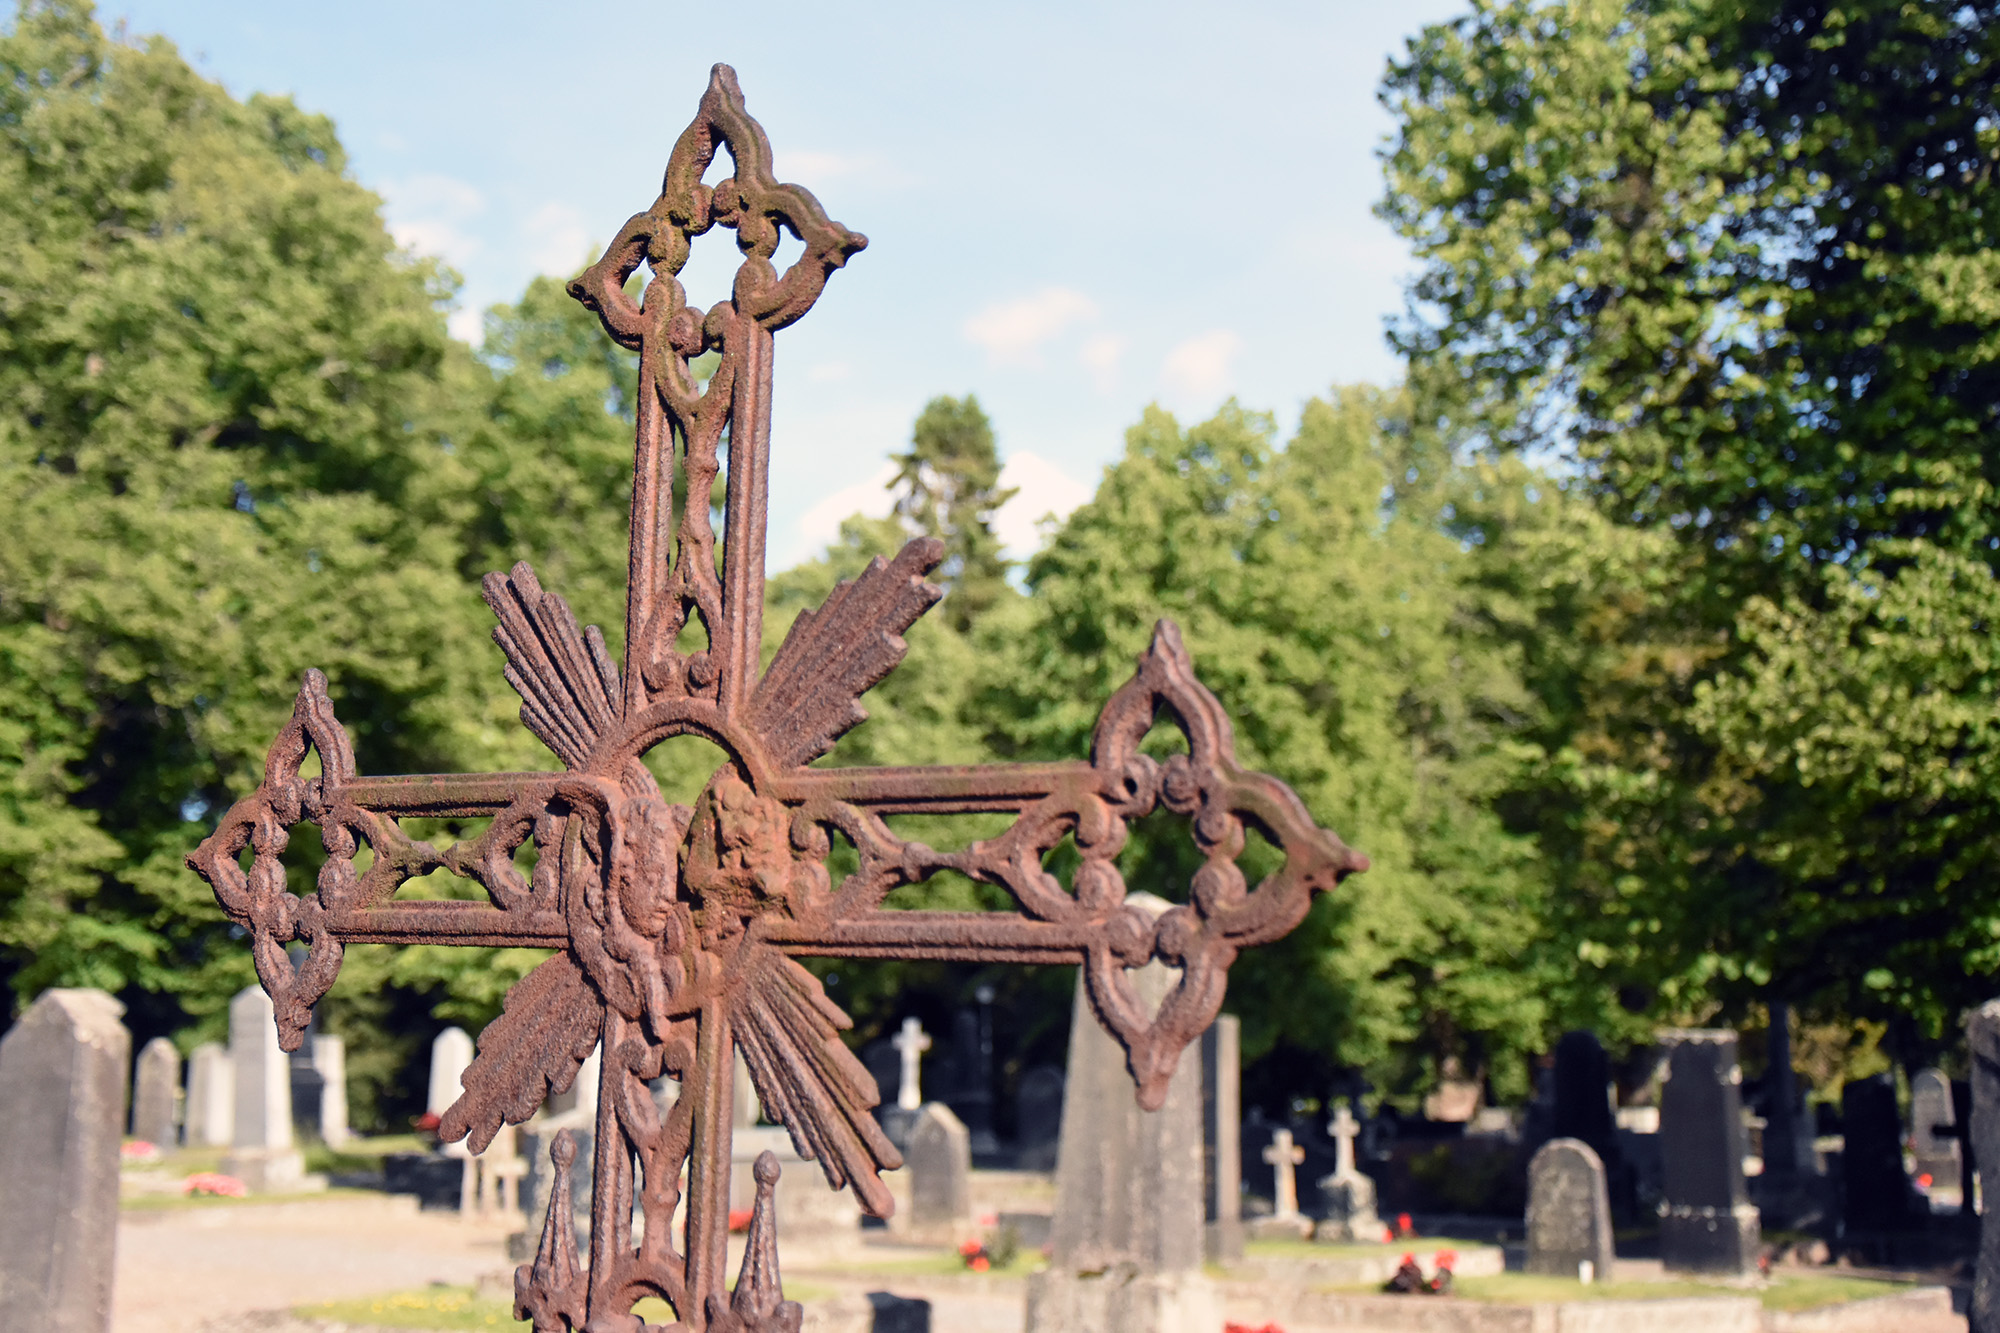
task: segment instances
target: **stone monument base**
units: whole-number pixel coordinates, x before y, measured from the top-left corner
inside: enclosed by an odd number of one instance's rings
[[[1026,1333],[1212,1333],[1224,1324],[1221,1295],[1214,1283],[1200,1273],[1144,1274],[1131,1264],[1119,1264],[1101,1272],[1081,1273],[1046,1270],[1028,1277]]]
[[[297,1149],[234,1149],[223,1160],[221,1173],[241,1181],[250,1193],[309,1193],[325,1190],[328,1186],[327,1176],[306,1173],[303,1155]]]
[[[781,1171],[775,1194],[777,1231],[781,1242],[789,1251],[858,1242],[860,1231],[861,1208],[852,1190],[832,1190],[819,1163],[799,1158],[787,1130],[779,1127],[737,1128],[732,1147],[731,1210],[748,1211],[757,1196],[751,1170],[758,1155],[768,1149],[779,1159]]]
[[[1691,1273],[1742,1274],[1756,1269],[1760,1245],[1760,1216],[1756,1207],[1743,1203],[1732,1210],[1681,1208],[1670,1209],[1661,1215],[1660,1251],[1664,1266],[1668,1271]]]
[[[1304,1240],[1312,1237],[1315,1223],[1310,1219],[1298,1213],[1287,1217],[1265,1216],[1246,1219],[1243,1225],[1248,1238],[1254,1240]]]

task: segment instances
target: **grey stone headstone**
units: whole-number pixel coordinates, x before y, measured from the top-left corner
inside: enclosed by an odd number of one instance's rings
[[[1033,1067],[1022,1076],[1017,1093],[1016,1110],[1018,1165],[1022,1170],[1049,1171],[1055,1167],[1064,1092],[1063,1071],[1052,1066]]]
[[[1732,1031],[1682,1032],[1672,1051],[1661,1096],[1662,1191],[1660,1244],[1662,1263],[1670,1271],[1738,1274],[1750,1271],[1757,1261],[1760,1232],[1759,1213],[1749,1202],[1743,1167],[1746,1145],[1742,1110],[1736,1034]]]
[[[1202,1067],[1205,1236],[1207,1258],[1215,1262],[1230,1263],[1242,1260],[1244,1240],[1241,1203],[1240,1020],[1234,1015],[1220,1014],[1199,1042]]]
[[[1842,1093],[1842,1122],[1844,1145],[1842,1154],[1843,1218],[1848,1235],[1905,1231],[1920,1221],[1903,1158],[1903,1130],[1893,1078],[1885,1074],[1847,1082]]]
[[[125,1081],[130,1059],[130,1036],[120,1021],[124,1006],[100,990],[58,989],[44,992],[0,1042],[0,1182],[4,1182],[5,1207],[0,1207],[0,1328],[47,1333],[106,1333],[110,1326],[119,1189],[120,1140],[125,1116]]]
[[[180,1085],[180,1055],[172,1042],[164,1038],[153,1038],[141,1051],[135,1064],[133,1083],[131,1133],[134,1138],[150,1143],[162,1150],[172,1150],[178,1143],[176,1124]]]
[[[337,1148],[347,1143],[351,1136],[346,1082],[344,1038],[322,1033],[313,1038],[312,1059],[321,1082],[318,1133],[327,1145]]]
[[[464,1030],[454,1026],[446,1028],[432,1042],[426,1105],[427,1114],[441,1117],[463,1093],[461,1078],[475,1057],[474,1040]],[[441,1149],[447,1156],[466,1158],[471,1154],[463,1141],[441,1145]]]
[[[1932,1176],[1932,1187],[1956,1188],[1958,1182],[1960,1158],[1950,1080],[1938,1069],[1919,1070],[1911,1082],[1911,1112],[1913,1149],[1918,1173]]]
[[[1049,1266],[1028,1281],[1027,1333],[1094,1329],[1215,1328],[1222,1323],[1219,1295],[1202,1271],[1204,1251],[1202,1096],[1198,1048],[1184,1052],[1159,1111],[1140,1110],[1122,1046],[1098,1025],[1080,977],[1074,1005],[1062,1119]],[[1155,1013],[1180,975],[1156,959],[1125,974],[1146,1013]],[[1151,894],[1128,894],[1127,908],[1156,918],[1171,906]]]
[[[1613,1233],[1605,1169],[1601,1159],[1589,1145],[1577,1139],[1558,1138],[1538,1149],[1528,1166],[1529,1192],[1526,1216],[1527,1243],[1525,1269],[1528,1273],[1579,1278],[1582,1263],[1590,1263],[1593,1281],[1610,1280],[1614,1264]]]
[[[970,1132],[949,1107],[941,1103],[927,1103],[917,1113],[906,1158],[911,1190],[911,1225],[922,1228],[962,1224],[971,1218],[970,1171]]]
[[[190,1054],[188,1065],[185,1125],[187,1146],[228,1147],[234,1140],[234,1067],[225,1048],[218,1043],[206,1042],[197,1045]]]
[[[1966,1026],[1972,1078],[1971,1149],[1977,1168],[1980,1197],[1986,1200],[2000,1200],[2000,999],[1981,1004],[1967,1019]],[[1989,1206],[1982,1214],[1976,1273],[1968,1315],[1969,1333],[2000,1333],[2000,1207]]]
[[[253,1193],[297,1188],[304,1183],[303,1159],[295,1148],[290,1101],[289,1059],[279,1046],[271,1000],[260,987],[252,986],[238,993],[230,1004],[230,1059],[234,1072],[234,1118],[230,1153],[224,1164],[224,1172],[241,1180]]]

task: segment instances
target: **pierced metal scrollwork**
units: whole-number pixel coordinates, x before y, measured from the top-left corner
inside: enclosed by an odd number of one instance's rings
[[[1198,680],[1175,626],[1162,620],[1132,679],[1104,707],[1086,760],[985,767],[810,768],[866,715],[859,699],[902,661],[905,631],[942,596],[926,579],[944,548],[925,537],[838,586],[821,607],[800,615],[767,670],[757,671],[762,634],[772,334],[801,317],[864,238],[828,220],[812,194],[772,178],[769,147],[726,66],[718,66],[694,120],[675,147],[660,195],[569,288],[642,363],[623,664],[524,563],[483,583],[523,722],[564,765],[561,772],[361,777],[319,671],[309,672],[256,791],[239,802],[188,861],[247,932],[289,1050],[335,979],[344,942],[536,945],[558,950],[510,992],[440,1129],[478,1150],[569,1085],[602,1043],[589,1256],[576,1254],[569,1192],[576,1143],[558,1139],[549,1214],[536,1258],[516,1273],[517,1312],[540,1332],[636,1328],[635,1301],[663,1297],[687,1333],[796,1333],[800,1307],[782,1299],[771,1197],[778,1163],[760,1158],[750,1243],[733,1293],[725,1287],[734,1052],[742,1052],[764,1109],[788,1129],[798,1152],[880,1217],[893,1208],[879,1174],[901,1160],[872,1115],[880,1091],[837,1034],[849,1025],[800,956],[1079,964],[1094,1012],[1126,1048],[1141,1105],[1157,1108],[1184,1048],[1214,1021],[1237,952],[1284,936],[1320,893],[1368,862],[1315,822],[1287,786],[1237,765],[1227,713]],[[1131,821],[1162,809],[1187,819],[1203,859],[1185,903],[1154,918],[1128,907],[1116,861]],[[693,806],[668,804],[640,759],[654,744],[680,733],[704,736],[727,755]],[[689,306],[677,278],[693,239],[716,226],[735,230],[744,257],[730,298],[705,313]],[[1016,913],[885,911],[885,895],[947,869],[1006,889]],[[1006,831],[951,853],[897,836],[889,815],[1012,813]],[[705,504],[672,516],[673,469],[698,496],[715,480],[725,428],[730,459],[722,572]],[[312,895],[287,893],[281,856],[297,824],[318,824],[328,855]],[[488,901],[396,901],[404,881],[439,867],[480,884]],[[484,833],[442,850],[403,834],[402,818],[489,816]],[[1141,1006],[1125,972],[1158,957],[1182,972],[1157,1014]],[[1236,864],[1253,827],[1284,856],[1280,870],[1251,887]],[[1188,751],[1159,763],[1139,747],[1162,717],[1185,733]],[[825,865],[836,833],[859,851],[859,866],[835,885]],[[1066,837],[1081,863],[1065,886],[1044,865]],[[805,251],[781,276],[771,262],[782,230],[798,236]],[[675,647],[691,616],[701,620],[709,646],[686,655]],[[662,1115],[647,1085],[665,1075],[682,1090]],[[707,351],[721,356],[703,392],[687,363]],[[720,148],[735,172],[712,189],[700,183]],[[655,274],[641,305],[624,288],[642,262]],[[515,868],[514,853],[531,838],[539,855],[531,878]],[[686,1168],[686,1226],[674,1226]],[[309,946],[296,967],[285,951],[297,939]],[[322,771],[301,776],[310,749]]]

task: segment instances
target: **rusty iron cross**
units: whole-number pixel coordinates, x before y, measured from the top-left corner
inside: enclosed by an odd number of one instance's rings
[[[516,1272],[517,1313],[540,1332],[640,1333],[634,1302],[655,1295],[674,1307],[677,1333],[796,1333],[801,1307],[782,1298],[775,1248],[775,1158],[760,1158],[750,1240],[733,1292],[726,1285],[734,1052],[743,1054],[762,1105],[834,1187],[849,1186],[876,1217],[893,1209],[879,1172],[901,1162],[871,1113],[879,1089],[837,1034],[851,1023],[797,959],[804,956],[1078,964],[1094,1013],[1125,1047],[1141,1105],[1157,1109],[1184,1047],[1213,1022],[1236,953],[1291,931],[1319,892],[1367,866],[1275,779],[1239,768],[1226,711],[1196,678],[1175,626],[1162,620],[1133,677],[1104,706],[1086,760],[973,767],[811,767],[866,716],[858,700],[902,660],[905,632],[943,593],[924,579],[944,554],[936,538],[916,538],[801,614],[761,675],[773,334],[802,317],[865,238],[829,220],[808,191],[774,180],[769,145],[727,66],[717,66],[694,119],[675,145],[660,194],[568,288],[640,362],[623,665],[523,563],[483,581],[523,723],[562,761],[562,772],[360,777],[320,672],[309,671],[256,791],[236,804],[189,860],[249,937],[286,1049],[295,1049],[349,942],[540,946],[558,950],[511,990],[440,1129],[480,1151],[503,1124],[527,1120],[602,1045],[588,1257],[580,1262],[570,1207],[574,1141],[555,1141],[552,1198],[537,1257]],[[1187,819],[1204,860],[1183,903],[1155,918],[1128,907],[1117,863],[1129,822],[1162,807]],[[707,738],[727,756],[693,806],[668,805],[640,757],[681,733]],[[979,914],[883,909],[886,894],[947,870],[1007,889],[1019,910]],[[706,312],[688,305],[678,278],[694,239],[717,225],[733,229],[743,256],[730,297]],[[897,837],[886,815],[1013,813],[1006,832],[951,853]],[[294,825],[317,824],[327,853],[313,894],[289,894],[281,858]],[[440,868],[478,882],[489,901],[395,901],[404,881]],[[487,830],[443,850],[405,834],[400,819],[488,816]],[[1181,974],[1156,1014],[1143,1007],[1124,972],[1158,957]],[[1282,867],[1252,889],[1235,863],[1253,826],[1285,855]],[[687,496],[707,496],[727,457],[722,557],[705,503],[673,504],[676,464]],[[1188,750],[1158,762],[1139,746],[1164,713],[1184,732]],[[834,885],[825,864],[836,832],[858,851],[859,868]],[[1070,835],[1081,861],[1067,886],[1044,869],[1045,857]],[[784,228],[805,250],[781,276],[771,261]],[[680,1085],[663,1116],[647,1086],[665,1074]],[[720,354],[704,392],[687,363],[708,351]],[[640,304],[625,287],[643,261],[655,275]],[[701,182],[722,147],[734,172],[712,188]],[[525,877],[513,857],[532,838],[538,860]],[[320,774],[302,776],[307,750],[318,752]],[[675,1234],[685,1169],[686,1226]]]

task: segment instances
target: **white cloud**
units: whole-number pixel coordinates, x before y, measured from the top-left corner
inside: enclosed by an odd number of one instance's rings
[[[384,185],[385,213],[391,234],[400,246],[443,260],[460,269],[466,268],[482,249],[482,242],[470,232],[470,226],[486,209],[486,199],[480,190],[466,181],[444,175],[423,174]]]
[[[887,488],[897,473],[896,465],[886,462],[867,479],[831,492],[808,508],[800,518],[795,529],[797,542],[813,555],[838,538],[841,523],[854,514],[861,513],[874,518],[886,517],[893,510],[893,497]]]
[[[1110,393],[1116,388],[1119,364],[1127,346],[1127,339],[1115,334],[1101,334],[1085,342],[1080,351],[1080,359],[1090,372],[1094,385],[1099,393]]]
[[[1000,479],[1001,488],[1017,488],[1017,494],[995,514],[993,526],[1012,559],[1025,559],[1040,546],[1042,520],[1051,517],[1060,520],[1093,497],[1091,488],[1034,453],[1013,453],[1004,463]]]
[[[1184,340],[1172,348],[1164,359],[1160,379],[1161,393],[1181,404],[1203,406],[1227,393],[1235,383],[1233,363],[1242,350],[1244,340],[1230,329],[1214,329]]]
[[[991,305],[968,319],[963,326],[964,336],[985,350],[993,364],[1039,365],[1041,345],[1055,338],[1077,322],[1094,318],[1099,308],[1085,295],[1068,288],[1050,287],[1032,295]]]
[[[451,335],[476,347],[483,342],[483,314],[478,310],[460,307],[453,309],[447,318],[447,327]]]
[[[538,272],[566,278],[572,276],[596,258],[593,235],[578,210],[566,204],[550,202],[529,217],[523,225],[526,256]]]

